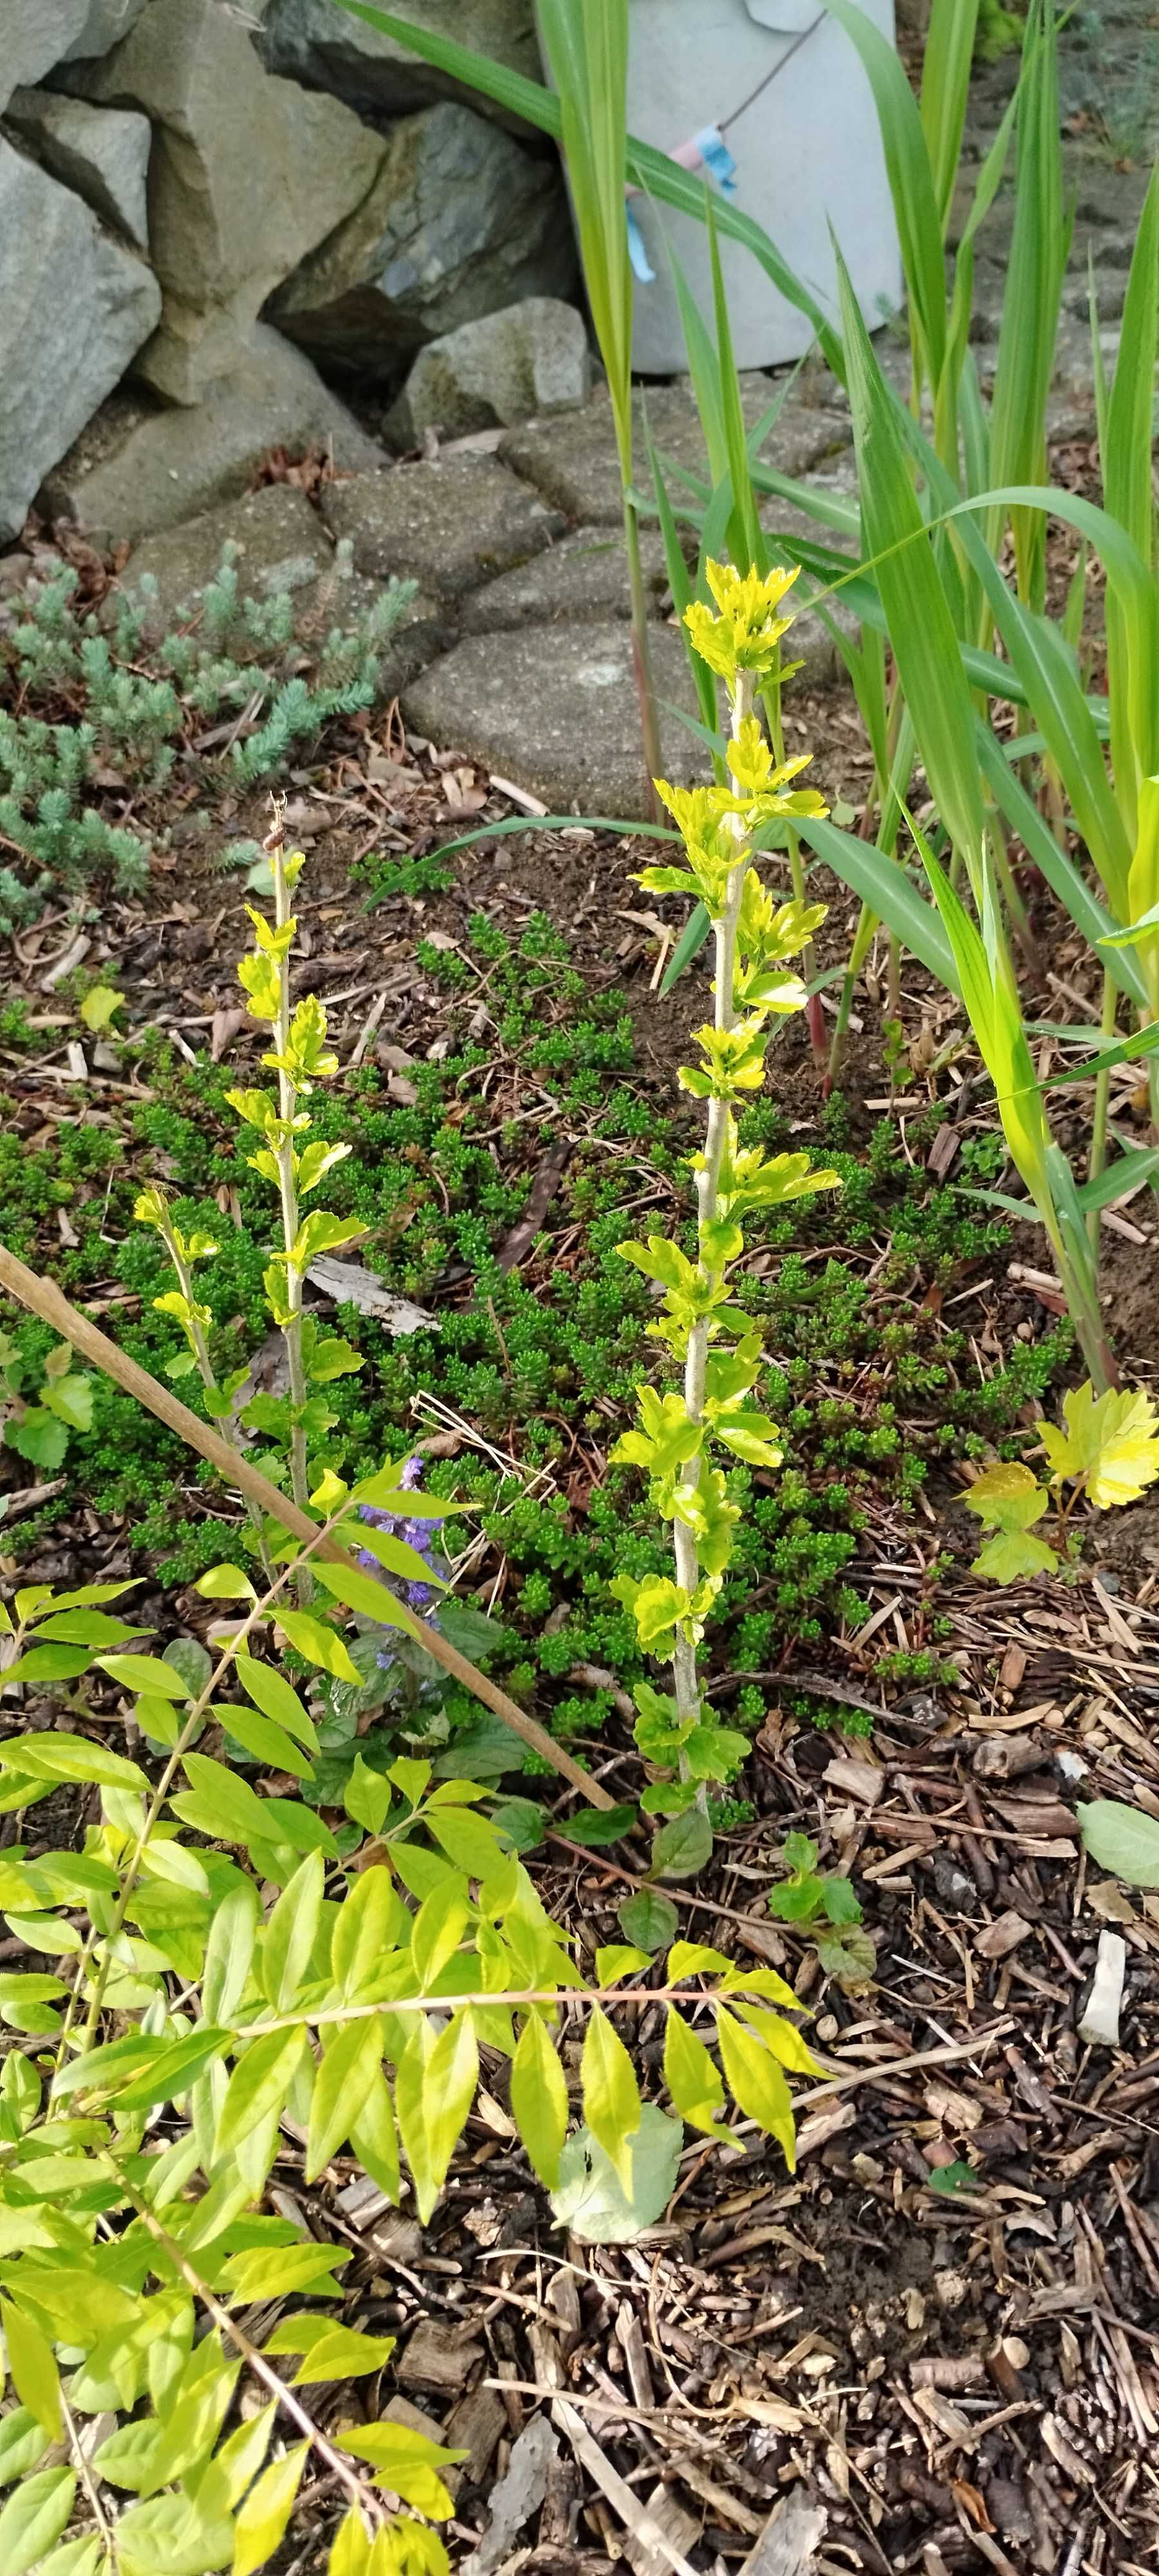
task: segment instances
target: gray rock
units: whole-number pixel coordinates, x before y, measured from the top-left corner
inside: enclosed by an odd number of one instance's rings
[[[333,0],[270,0],[258,44],[268,68],[336,94],[362,113],[398,115],[452,96],[477,107],[480,113],[514,123],[476,90],[465,88],[392,39],[336,7]],[[419,30],[451,36],[463,45],[537,81],[542,77],[535,30],[533,0],[408,0],[404,14]]]
[[[452,748],[542,797],[551,810],[634,819],[646,814],[646,786],[629,628],[619,623],[530,628],[466,638],[407,687],[401,703],[407,723],[442,748]],[[695,717],[697,706],[683,646],[675,631],[661,626],[651,640],[667,774],[682,782],[704,774],[704,754],[692,734],[664,711],[663,702],[676,702]]]
[[[362,377],[397,378],[402,360],[426,341],[530,295],[567,295],[576,280],[575,252],[562,183],[555,161],[530,154],[509,136],[463,106],[447,102],[400,121],[393,130],[378,177],[353,214],[297,270],[271,301],[267,316],[324,364],[356,370]]]
[[[67,62],[101,56],[127,34],[147,4],[147,0],[85,0],[84,22],[64,57]]]
[[[83,32],[91,0],[10,0],[4,13],[3,48],[0,57],[0,112],[18,87],[39,81],[54,67]]]
[[[161,301],[156,279],[141,259],[102,229],[88,207],[0,137],[0,535],[17,534],[39,484],[117,382],[156,323]]]
[[[499,446],[499,455],[573,520],[588,525],[616,525],[622,517],[619,464],[610,404],[602,386],[583,412],[509,431]],[[687,472],[707,476],[704,442],[694,400],[688,384],[657,385],[633,399],[637,428],[637,480],[646,488],[648,479],[643,433],[645,419],[662,462],[669,456]],[[839,413],[798,404],[790,395],[760,453],[764,461],[786,475],[799,476],[849,444],[851,432]],[[777,396],[777,386],[763,373],[751,373],[741,378],[742,402],[747,426],[752,429]],[[670,494],[678,489],[669,477]]]
[[[491,456],[460,455],[433,462],[400,464],[382,473],[360,474],[326,488],[322,504],[325,521],[337,538],[350,538],[356,570],[380,577],[413,578],[440,596],[452,597],[536,554],[563,530],[560,518]]]
[[[425,428],[431,425],[449,440],[482,429],[583,407],[590,391],[590,362],[586,328],[579,310],[554,298],[532,296],[503,310],[466,323],[420,350],[403,391],[384,422],[385,434],[403,449],[418,444]]]
[[[94,419],[44,486],[41,506],[48,517],[72,520],[105,542],[133,539],[174,524],[244,492],[264,454],[278,447],[297,457],[318,446],[330,449],[339,468],[364,469],[381,454],[300,353],[259,324],[241,366],[209,389],[197,410],[163,410],[146,398],[120,394]]]
[[[45,90],[21,89],[15,93],[6,112],[8,122],[32,144],[45,168],[85,198],[95,212],[143,249],[148,249],[146,182],[152,133],[148,118],[133,111],[99,107]]]
[[[622,533],[604,528],[588,528],[572,532],[535,559],[484,584],[466,600],[462,620],[464,633],[480,633],[563,622],[606,623],[609,618],[628,619],[632,610]],[[668,582],[662,543],[657,535],[644,533],[641,548],[649,614],[658,616]]]
[[[216,0],[155,0],[111,55],[92,65],[70,67],[68,87],[102,103],[143,108],[155,127],[148,188],[151,256],[164,291],[163,324],[137,370],[169,400],[188,404],[237,363],[262,305],[276,285],[359,204],[378,172],[386,146],[340,103],[266,74],[240,22]]]

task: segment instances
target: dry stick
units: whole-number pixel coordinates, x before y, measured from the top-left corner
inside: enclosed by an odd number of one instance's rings
[[[318,1525],[164,1386],[129,1358],[51,1283],[40,1278],[0,1244],[0,1287],[53,1327],[59,1335],[157,1417],[214,1467],[222,1479],[329,1561],[349,1565],[349,1554],[333,1540],[318,1541]],[[609,1809],[616,1803],[515,1701],[455,1649],[433,1626],[417,1618],[392,1596],[392,1624],[400,1625],[450,1674],[473,1693],[594,1807]]]

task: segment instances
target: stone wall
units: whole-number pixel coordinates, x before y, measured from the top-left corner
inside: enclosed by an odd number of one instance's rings
[[[425,427],[423,383],[458,405],[460,429],[506,416],[481,394],[478,347],[439,363],[442,342],[503,313],[499,373],[512,417],[586,392],[586,335],[575,303],[579,285],[569,216],[555,153],[326,0],[14,0],[0,59],[0,540],[17,536],[29,507],[79,439],[89,464],[120,456],[138,503],[117,535],[133,535],[242,488],[265,447],[322,440],[349,466],[372,462],[372,443],[341,397],[356,389],[374,424],[395,397],[402,443]],[[532,0],[411,0],[410,15],[527,72],[537,69]],[[421,352],[435,352],[425,365],[410,396],[406,382]]]

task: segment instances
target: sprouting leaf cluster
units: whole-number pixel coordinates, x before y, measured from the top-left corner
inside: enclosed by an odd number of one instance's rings
[[[801,1832],[786,1835],[780,1856],[788,1875],[768,1893],[769,1911],[779,1920],[810,1934],[823,1971],[844,1985],[859,1985],[872,1973],[877,1962],[872,1942],[860,1930],[863,1909],[849,1878],[839,1872],[819,1871],[817,1842]]]
[[[1064,1429],[1044,1419],[1036,1426],[1049,1470],[1043,1485],[1024,1461],[998,1461],[983,1471],[963,1496],[966,1507],[978,1517],[988,1534],[972,1570],[1003,1584],[1059,1569],[1060,1550],[1034,1534],[1054,1497],[1059,1510],[1059,1540],[1065,1545],[1070,1512],[1083,1496],[1099,1511],[1124,1506],[1137,1499],[1159,1476],[1159,1417],[1150,1398],[1139,1390],[1109,1390],[1097,1398],[1090,1381],[1063,1394]]]
[[[0,1405],[4,1406],[3,1443],[44,1474],[52,1476],[63,1463],[72,1431],[89,1431],[93,1415],[93,1382],[87,1374],[74,1368],[72,1348],[66,1343],[50,1349],[43,1361],[43,1380],[33,1401],[29,1401],[24,1391],[29,1381],[24,1360],[10,1334],[0,1329]]]
[[[290,1385],[284,1395],[261,1390],[242,1403],[239,1418],[244,1429],[271,1439],[297,1499],[304,1504],[312,1487],[311,1458],[337,1419],[324,1389],[362,1366],[360,1355],[343,1337],[321,1330],[317,1318],[303,1311],[303,1283],[312,1263],[361,1232],[360,1222],[313,1207],[303,1215],[300,1204],[351,1151],[349,1143],[312,1136],[307,1101],[318,1083],[334,1078],[339,1061],[327,1044],[326,1012],[315,996],[305,995],[291,1008],[290,975],[296,923],[287,906],[305,860],[301,853],[284,854],[275,833],[270,863],[275,891],[275,920],[247,905],[255,945],[238,970],[249,1014],[272,1033],[261,1066],[277,1076],[277,1092],[253,1086],[230,1088],[225,1098],[239,1119],[261,1141],[246,1157],[249,1167],[278,1194],[283,1239],[263,1271],[263,1286],[271,1321],[285,1334]],[[239,1366],[218,1383],[207,1338],[213,1316],[194,1290],[193,1267],[217,1253],[217,1241],[202,1232],[184,1236],[161,1189],[154,1184],[138,1197],[134,1214],[160,1234],[178,1277],[178,1287],[153,1300],[155,1310],[172,1315],[182,1328],[187,1347],[167,1363],[170,1377],[200,1374],[208,1413],[232,1424],[249,1368]]]

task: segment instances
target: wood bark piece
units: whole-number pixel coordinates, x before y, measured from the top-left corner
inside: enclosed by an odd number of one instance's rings
[[[476,2549],[462,2563],[459,2576],[488,2576],[510,2553],[514,2543],[543,2502],[550,2467],[559,2450],[558,2438],[546,2416],[541,2414],[532,2419],[514,2443],[507,2471],[496,2485],[490,2499],[491,2525]]]
[[[1120,2015],[1126,1964],[1126,1948],[1123,1936],[1105,1928],[1100,1934],[1094,1976],[1090,1994],[1077,2028],[1079,2038],[1090,2044],[1114,2049],[1120,2045]]]
[[[813,2503],[800,2487],[791,2489],[775,2506],[755,2546],[743,2563],[739,2576],[812,2576],[829,2518],[826,2509]]]
[[[669,2538],[664,2527],[615,2470],[575,2409],[559,2398],[553,2404],[553,2419],[566,2435],[576,2457],[609,2502],[627,2532],[650,2554],[645,2562],[649,2576],[660,2576],[660,2570],[674,2570],[674,2576],[696,2576],[685,2555]],[[474,2571],[474,2576],[484,2576],[484,2571]]]

